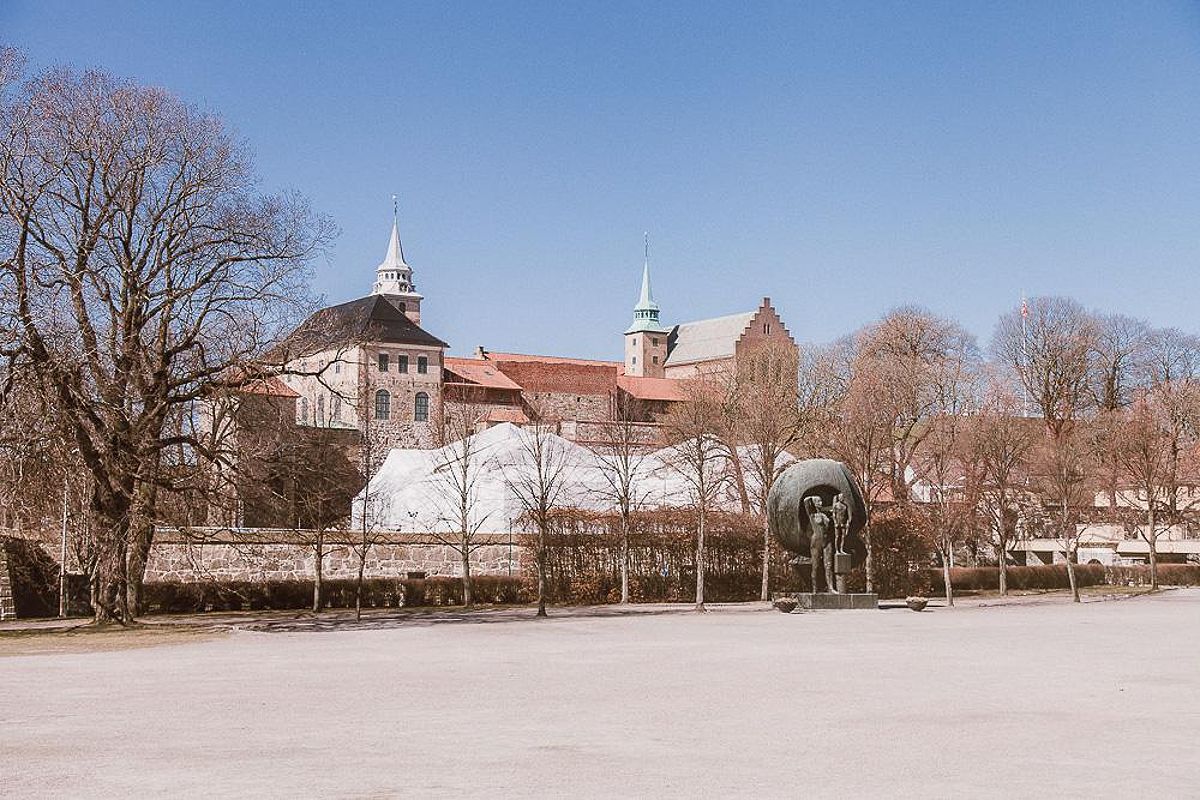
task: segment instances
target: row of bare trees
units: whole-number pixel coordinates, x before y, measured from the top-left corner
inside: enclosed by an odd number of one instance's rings
[[[1002,593],[1007,591],[1006,567],[1018,536],[1035,534],[1060,541],[1075,599],[1079,597],[1073,569],[1082,535],[1090,522],[1119,523],[1148,546],[1152,585],[1157,586],[1158,540],[1169,528],[1192,522],[1200,483],[1200,339],[1173,329],[1158,329],[1125,316],[1092,314],[1070,299],[1041,296],[1002,316],[986,353],[960,325],[919,308],[902,308],[830,345],[800,350],[772,344],[742,355],[733,367],[699,375],[688,384],[689,403],[676,407],[664,421],[664,431],[677,448],[697,512],[697,570],[702,575],[704,515],[722,485],[732,487],[747,513],[762,514],[765,497],[788,455],[834,457],[847,463],[858,477],[871,512],[894,505],[925,518],[913,527],[926,532],[946,572],[947,600],[954,602],[949,572],[958,552],[985,544],[994,549]],[[876,579],[871,528],[866,528],[865,580],[869,590]],[[768,572],[764,568],[762,596],[767,597]],[[772,542],[764,540],[764,567]],[[702,606],[702,579],[696,603]]]

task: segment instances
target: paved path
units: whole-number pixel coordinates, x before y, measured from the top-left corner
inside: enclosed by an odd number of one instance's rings
[[[485,796],[1045,797],[1196,796],[1195,750],[1200,728],[1200,590],[1180,590],[1116,602],[972,608],[784,615],[755,606],[726,607],[711,613],[564,614],[536,623],[523,610],[494,616],[505,624],[471,624],[432,616],[379,630],[234,632],[133,649],[0,656],[0,783],[4,796]],[[23,644],[0,638],[0,652]]]

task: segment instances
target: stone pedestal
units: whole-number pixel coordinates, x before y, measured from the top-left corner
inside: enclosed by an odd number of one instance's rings
[[[831,593],[777,593],[775,598],[787,597],[794,598],[798,604],[796,611],[807,610],[878,610],[878,598],[876,594],[858,593],[837,594]]]

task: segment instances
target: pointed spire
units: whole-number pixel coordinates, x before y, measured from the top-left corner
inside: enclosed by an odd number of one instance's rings
[[[626,334],[640,331],[665,332],[659,321],[660,308],[653,298],[649,266],[649,244],[647,231],[644,235],[644,259],[642,280],[639,300],[634,309],[634,320]]]
[[[387,254],[379,269],[407,267],[398,230],[398,207],[397,196],[393,194],[393,222]]]
[[[659,310],[657,305],[653,299],[650,277],[649,266],[649,253],[648,232],[644,234],[644,263],[641,290],[638,304],[635,307],[635,312],[641,310],[652,310],[656,312]]]

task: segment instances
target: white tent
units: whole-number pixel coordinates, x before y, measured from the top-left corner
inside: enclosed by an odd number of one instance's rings
[[[459,493],[449,473],[464,452],[461,441],[436,449],[393,449],[365,489],[354,499],[353,526],[360,526],[365,495],[369,521],[372,526],[391,530],[449,533],[458,529]],[[472,436],[475,484],[470,510],[472,529],[490,532],[522,530],[519,520],[523,509],[511,485],[532,474],[525,450],[530,431],[505,422]],[[590,449],[549,433],[546,446],[567,463],[564,486],[557,505],[599,511],[611,509],[602,462]],[[639,466],[634,489],[644,508],[684,508],[693,504],[691,487],[678,466],[678,458],[670,447],[648,453]],[[749,448],[739,448],[749,492],[753,493],[755,482]],[[741,507],[730,482],[716,505],[731,512]]]

